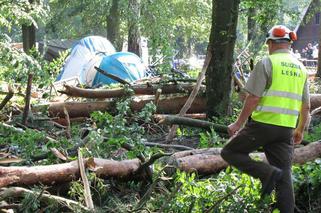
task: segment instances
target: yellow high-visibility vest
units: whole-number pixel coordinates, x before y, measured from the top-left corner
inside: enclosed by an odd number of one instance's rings
[[[255,121],[280,126],[296,128],[297,121],[302,105],[302,99],[304,87],[307,77],[307,73],[303,65],[289,53],[276,53],[269,56],[272,63],[272,85],[266,90],[264,92],[255,111],[252,113],[251,118]]]

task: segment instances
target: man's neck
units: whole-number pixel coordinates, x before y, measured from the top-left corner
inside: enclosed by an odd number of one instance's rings
[[[279,47],[275,46],[277,47],[272,47],[269,51],[269,53],[270,55],[276,52],[281,51],[289,51],[289,46],[288,45],[286,46]]]

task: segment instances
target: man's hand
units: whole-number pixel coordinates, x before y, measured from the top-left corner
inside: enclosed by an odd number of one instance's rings
[[[241,128],[253,111],[257,106],[260,100],[260,97],[254,95],[249,93],[246,98],[244,104],[244,105],[240,114],[238,117],[237,121],[233,123],[228,126],[228,133],[230,137],[236,134]]]
[[[228,133],[231,138],[233,135],[234,135],[240,130],[241,126],[242,125],[240,125],[236,122],[231,124],[228,126]]]
[[[295,129],[293,134],[293,138],[294,144],[300,144],[302,142],[303,138],[303,132],[297,129]]]

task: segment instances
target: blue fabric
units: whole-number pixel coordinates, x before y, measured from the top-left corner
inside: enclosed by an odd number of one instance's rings
[[[101,62],[99,68],[110,74],[116,75],[120,78],[130,82],[133,81],[138,80],[144,77],[145,77],[146,71],[146,70],[141,59],[136,55],[132,53],[128,52],[118,52],[108,56],[104,56],[104,57]],[[93,82],[93,86],[100,84],[106,84],[117,83],[119,82],[113,80],[106,76],[98,72],[97,73]]]

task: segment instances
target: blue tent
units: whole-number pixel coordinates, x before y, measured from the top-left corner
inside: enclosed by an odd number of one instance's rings
[[[108,56],[104,56],[100,64],[99,68],[107,72],[107,73],[115,75],[122,79],[129,81],[133,81],[141,79],[146,76],[146,68],[143,63],[141,59],[136,55],[132,53],[128,52],[118,52]],[[117,82],[102,74],[97,72],[93,81],[93,85],[117,83]]]
[[[56,85],[68,82],[68,84],[77,84],[77,82],[84,84],[90,87],[105,84],[115,83],[115,81],[96,71],[94,67],[98,67],[103,70],[118,77],[128,81],[134,81],[145,77],[146,73],[146,68],[144,65],[142,60],[135,54],[127,52],[115,52],[115,49],[111,43],[105,38],[98,36],[89,36],[78,41],[71,50],[71,54],[66,60],[63,68],[57,79]]]

